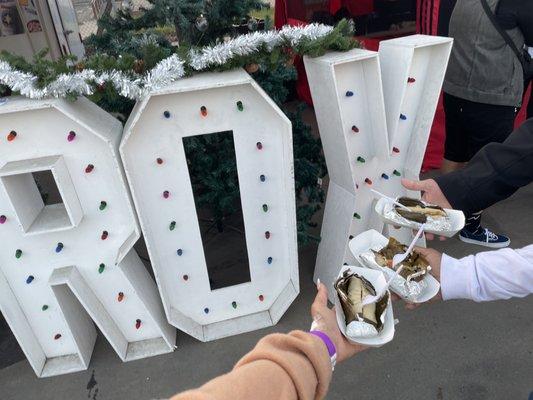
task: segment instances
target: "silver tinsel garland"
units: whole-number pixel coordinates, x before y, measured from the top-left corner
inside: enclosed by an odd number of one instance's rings
[[[34,99],[40,99],[50,97],[65,97],[70,94],[77,95],[91,95],[94,91],[90,82],[95,82],[99,85],[112,84],[122,96],[135,100],[141,98],[151,91],[161,88],[185,76],[185,60],[174,54],[160,62],[144,76],[131,77],[120,71],[114,70],[99,73],[93,70],[89,69],[74,73],[59,75],[55,81],[42,88],[37,87],[37,77],[25,72],[18,71],[5,61],[0,61],[0,82],[27,97]],[[330,33],[333,28],[322,24],[311,24],[304,27],[294,27],[286,26],[277,31],[256,32],[239,36],[226,42],[198,50],[191,50],[188,55],[188,63],[195,71],[201,71],[214,66],[220,66],[229,62],[234,57],[251,55],[264,47],[268,52],[281,45],[294,47],[304,40],[316,40]]]

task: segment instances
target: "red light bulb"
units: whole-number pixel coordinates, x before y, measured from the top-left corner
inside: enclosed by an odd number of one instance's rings
[[[400,151],[397,147],[393,147],[392,151],[395,153],[399,153]]]
[[[369,184],[367,185],[372,185],[372,181],[368,178],[365,178],[365,183]]]
[[[135,328],[138,329],[141,327],[141,320],[139,319],[137,319],[135,324]]]
[[[106,231],[104,230],[101,235],[101,240],[106,240],[108,237],[108,231]]]
[[[122,302],[124,298],[124,294],[123,292],[119,292],[118,295],[117,300],[119,301],[117,302]]]
[[[207,108],[205,106],[201,106],[200,111],[202,116],[205,117],[208,115]]]
[[[170,195],[170,192],[166,190],[163,192],[163,197],[166,199],[168,199]]]
[[[54,337],[54,340],[57,340],[61,338],[62,336],[62,335],[58,333],[58,335],[57,333]]]
[[[16,138],[17,134],[17,132],[13,130],[8,134],[7,139],[8,141],[12,141]]]
[[[76,133],[74,131],[70,131],[67,137],[67,140],[70,142],[74,140],[76,136]]]
[[[91,173],[94,169],[94,165],[92,164],[88,164],[86,168],[85,167],[85,172],[87,173]]]

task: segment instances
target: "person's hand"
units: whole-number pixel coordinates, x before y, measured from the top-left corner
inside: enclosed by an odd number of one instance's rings
[[[438,206],[451,209],[452,207],[440,188],[436,181],[432,179],[428,179],[421,181],[416,181],[410,180],[403,178],[401,181],[402,185],[407,189],[413,191],[418,191],[422,192],[422,200],[432,204],[438,205]],[[426,233],[426,237],[429,241],[434,239],[434,235],[430,233]],[[439,240],[445,240],[446,238],[440,235]]]
[[[440,283],[440,271],[441,267],[442,253],[434,249],[415,246],[414,251],[424,257],[428,262],[431,267],[430,274],[433,275]]]
[[[367,347],[362,345],[352,344],[348,342],[339,329],[336,318],[335,310],[328,307],[328,303],[327,290],[326,286],[318,282],[317,286],[318,292],[311,307],[311,315],[313,319],[312,329],[320,331],[328,335],[335,345],[337,353],[337,362],[341,362],[366,349]]]
[[[442,254],[436,250],[429,248],[415,247],[414,251],[424,257],[428,262],[431,267],[430,274],[433,275],[440,283],[440,274],[441,266]],[[411,310],[415,309],[419,307],[425,303],[406,303],[406,308]],[[442,299],[441,291],[439,290],[438,294],[427,302],[441,301]]]
[[[448,200],[443,193],[437,183],[434,179],[428,179],[420,181],[416,181],[403,178],[401,181],[402,185],[407,189],[413,191],[418,191],[422,192],[422,200],[426,201],[426,202],[440,206],[444,208],[452,208]]]

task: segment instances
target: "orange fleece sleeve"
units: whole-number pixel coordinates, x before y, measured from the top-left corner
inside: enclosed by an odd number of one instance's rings
[[[332,374],[330,359],[325,344],[317,337],[306,332],[294,331],[288,334],[275,334],[269,335],[259,341],[255,348],[241,359],[230,373],[217,377],[199,388],[175,395],[171,400],[305,400],[322,399],[327,392]]]

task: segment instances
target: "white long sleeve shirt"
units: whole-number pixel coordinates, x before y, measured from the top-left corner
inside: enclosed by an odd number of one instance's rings
[[[502,299],[508,299],[514,297],[524,297],[533,293],[533,244],[523,248],[514,250],[508,248],[471,255],[461,259],[455,259],[443,253],[441,265],[441,292],[444,300],[457,299],[468,299],[478,302]]]

